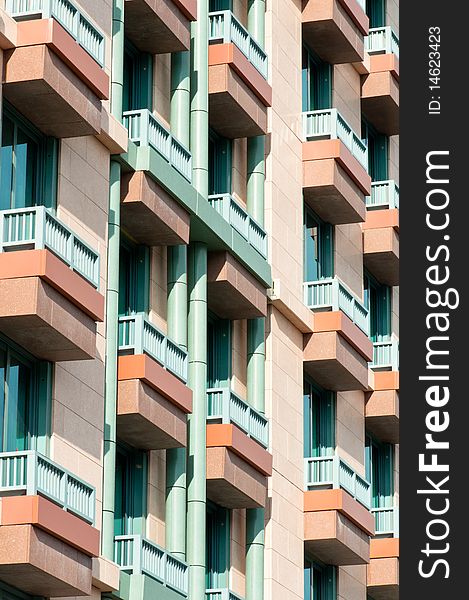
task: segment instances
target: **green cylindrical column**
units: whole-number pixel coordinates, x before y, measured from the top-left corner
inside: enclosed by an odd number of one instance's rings
[[[260,136],[247,139],[247,208],[250,215],[262,226],[264,226],[264,199],[265,177],[265,136]]]
[[[249,0],[248,5],[248,30],[258,44],[264,49],[265,37],[265,7],[266,5],[265,0]]]
[[[119,261],[120,235],[121,166],[118,161],[111,159],[110,166],[110,179],[108,225],[107,274],[106,299],[106,340],[105,365],[104,432],[103,480],[103,496],[101,550],[104,557],[113,560],[114,554],[115,473],[116,459],[116,413],[117,391],[118,323]],[[124,0],[113,0],[112,27],[111,103],[111,112],[116,119],[122,120],[124,30]]]
[[[265,413],[265,319],[262,318],[248,320],[247,325],[247,398],[250,405],[263,414]]]
[[[204,243],[194,242],[188,248],[188,280],[189,310],[188,321],[189,385],[193,392],[193,411],[189,418],[187,489],[188,506],[187,511],[187,561],[189,565],[189,597],[193,600],[205,600],[205,578],[206,498],[206,390],[207,368],[207,247]]]
[[[188,147],[190,144],[190,52],[178,52],[171,55],[171,131],[181,143]]]

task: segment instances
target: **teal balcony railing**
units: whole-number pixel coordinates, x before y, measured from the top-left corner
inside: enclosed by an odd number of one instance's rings
[[[262,76],[267,79],[268,62],[266,53],[252,37],[241,23],[236,18],[230,10],[223,10],[225,11],[209,12],[209,43],[231,43],[235,44]]]
[[[399,511],[398,507],[387,507],[385,508],[372,508],[371,511],[375,518],[375,536],[382,537],[399,537]]]
[[[96,497],[94,488],[56,463],[35,451],[21,451],[17,452],[0,452],[0,496],[11,495],[41,495],[58,505],[66,511],[72,513],[91,524],[95,523],[95,509]]]
[[[209,388],[207,391],[207,422],[219,422],[225,424],[233,423],[264,447],[267,448],[269,441],[269,424],[267,419],[260,413],[253,408],[227,387],[225,388]]]
[[[105,52],[105,39],[103,34],[96,28],[76,5],[68,0],[6,0],[5,5],[6,12],[13,18],[18,21],[41,18],[39,19],[45,19],[52,18],[62,25],[65,29],[86,52],[102,67],[104,66]]]
[[[31,249],[49,249],[72,269],[83,277],[96,288],[99,286],[99,254],[86,244],[48,210],[42,206],[35,207],[0,211],[0,252]]]
[[[336,108],[323,110],[309,111],[303,113],[303,133],[306,141],[312,141],[322,139],[337,139],[341,140],[363,167],[368,171],[368,150],[367,146],[352,129]]]
[[[369,54],[395,54],[398,59],[399,57],[399,39],[390,26],[385,26],[387,27],[373,28],[369,29],[369,34],[365,39],[365,48]]]
[[[267,233],[230,194],[209,195],[208,201],[223,218],[247,240],[263,257],[267,257]]]
[[[188,598],[188,568],[186,563],[175,557],[156,544],[139,535],[124,535],[115,537],[114,548],[114,561],[122,571],[132,574],[144,574],[156,580],[163,586],[174,590],[184,598]]]
[[[128,111],[123,113],[123,124],[127,128],[129,135],[129,139],[133,142],[143,147],[150,146],[160,154],[164,159],[190,182],[192,181],[192,159],[190,151],[178,140],[169,131],[149,110],[145,109]]]
[[[395,371],[399,371],[399,339],[393,334],[390,339],[386,341],[373,342],[373,361],[369,365],[370,369],[377,371],[388,370]]]
[[[371,503],[371,485],[366,479],[358,475],[346,462],[336,455],[326,456],[305,458],[305,486],[306,490],[338,489],[343,489],[348,492],[351,496],[368,509],[370,509]]]
[[[371,196],[366,196],[366,206],[368,210],[383,209],[399,209],[399,188],[394,180],[388,180],[384,181],[371,182]]]
[[[305,303],[312,311],[324,311],[329,310],[336,311],[340,310],[346,314],[366,335],[369,335],[369,311],[341,281],[338,277],[334,277],[311,282],[304,282]]]
[[[170,339],[153,324],[148,320],[144,313],[137,313],[132,315],[119,317],[118,331],[119,349],[119,354],[141,354],[145,353],[159,363],[164,368],[172,373],[184,382],[187,382],[187,352]]]
[[[206,600],[243,600],[245,599],[226,588],[219,589],[210,589],[206,591]]]

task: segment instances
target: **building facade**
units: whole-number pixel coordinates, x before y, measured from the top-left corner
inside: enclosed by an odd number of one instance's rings
[[[399,82],[398,3],[394,0],[177,0],[0,0],[1,108],[0,205],[0,599],[88,597],[129,600],[393,600],[399,597],[398,473],[399,469],[399,190],[398,186]]]

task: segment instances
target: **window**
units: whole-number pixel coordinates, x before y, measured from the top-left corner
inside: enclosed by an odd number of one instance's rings
[[[119,443],[116,452],[115,499],[114,530],[115,535],[144,534],[144,522],[146,511],[146,483],[147,463],[146,456],[144,452],[134,450],[124,445]]]
[[[305,380],[304,385],[304,410],[303,414],[304,422],[304,454],[305,458],[335,455],[335,427],[336,405],[336,398],[333,392],[324,390],[309,381]]]
[[[153,69],[152,56],[138,51],[129,40],[125,40],[124,57],[123,98],[123,111],[146,109],[152,110],[152,101]]]
[[[231,178],[232,156],[232,145],[231,140],[219,136],[210,130],[209,139],[209,195],[231,193]]]
[[[388,138],[386,135],[378,133],[365,119],[362,123],[362,138],[367,141],[368,149],[369,163],[368,168],[372,181],[386,181],[388,178]]]
[[[37,600],[38,596],[31,596],[24,593],[14,588],[3,582],[0,582],[0,600]]]
[[[392,444],[379,442],[367,434],[365,449],[365,475],[367,480],[371,483],[372,501],[372,508],[381,508],[392,507],[394,502],[393,452],[393,448]]]
[[[331,565],[326,565],[316,562],[305,560],[304,571],[304,600],[336,600],[337,596],[336,587],[336,567]]]
[[[147,312],[149,303],[150,261],[149,248],[145,246],[137,246],[124,238],[121,239],[119,273],[119,314],[122,316],[130,315],[136,312]]]
[[[1,424],[0,451],[21,451],[36,448],[47,455],[47,442],[50,430],[51,400],[51,364],[37,360],[27,356],[15,347],[0,338],[0,408]]]
[[[304,211],[304,281],[317,281],[321,279],[333,276],[333,230],[331,225],[320,220],[310,209],[305,206]]]
[[[232,0],[209,0],[209,12],[213,12],[225,10],[228,10],[233,11]]]
[[[58,143],[55,139],[46,137],[19,114],[5,103],[3,113],[1,154],[0,159],[0,210],[29,207],[39,205],[55,208],[56,200]]]
[[[303,112],[323,109],[328,109],[332,107],[332,70],[331,65],[321,60],[311,51],[307,47],[303,46],[302,63],[302,108]]]
[[[208,322],[207,343],[208,355],[207,384],[208,388],[224,387],[229,385],[231,378],[231,321],[224,319],[219,319],[213,315],[209,315]]]
[[[365,272],[364,289],[364,296],[365,306],[369,309],[370,323],[370,338],[373,342],[388,341],[391,335],[391,287],[379,283],[370,275]]]
[[[370,28],[376,28],[385,26],[386,11],[386,0],[366,0],[366,13],[369,18],[369,24]]]
[[[229,583],[230,547],[230,511],[226,509],[209,502],[207,506],[206,533],[206,589],[224,588],[228,587]]]

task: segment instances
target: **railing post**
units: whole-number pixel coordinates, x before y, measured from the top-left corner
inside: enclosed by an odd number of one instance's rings
[[[133,568],[132,572],[135,574],[142,574],[142,556],[143,548],[142,537],[139,535],[134,535],[130,537],[133,539],[133,549],[132,556]]]
[[[168,568],[167,553],[168,552],[164,551],[162,557],[162,564],[163,584],[166,588],[167,587],[168,573]]]
[[[163,336],[162,347],[162,359],[164,368],[167,369],[168,363],[168,340],[167,335]]]
[[[140,146],[148,146],[149,144],[150,115],[150,111],[148,109],[140,110],[139,118],[140,122],[139,132],[139,136]],[[132,121],[132,118],[136,118],[135,115],[129,117],[129,125]]]
[[[332,310],[334,311],[338,311],[339,309],[339,282],[337,278],[332,279],[332,291],[331,298]]]
[[[337,129],[338,119],[338,113],[337,109],[331,109],[330,112],[330,123],[331,135],[331,139],[337,139],[338,137]]]
[[[35,451],[31,451],[26,453],[26,495],[37,495],[37,474],[38,456]]]
[[[141,312],[134,315],[134,354],[143,354],[144,346],[144,316]]]
[[[229,424],[231,420],[230,416],[231,394],[231,389],[228,387],[222,387],[222,424]]]
[[[223,20],[224,24],[223,31],[223,37],[224,43],[230,43],[231,39],[231,11],[226,10],[228,11],[223,11]]]
[[[340,477],[339,473],[340,469],[340,460],[338,455],[334,455],[333,458],[332,474],[333,476],[333,489],[339,489],[340,487]]]
[[[39,206],[35,208],[35,226],[34,230],[35,244],[35,249],[45,249],[46,229],[46,208],[43,206]]]
[[[3,252],[4,234],[4,226],[5,228],[4,221],[4,215],[2,211],[0,211],[0,253]]]
[[[388,54],[392,53],[392,37],[391,28],[392,27],[388,26],[384,28],[385,44],[385,50],[386,54]]]

